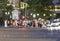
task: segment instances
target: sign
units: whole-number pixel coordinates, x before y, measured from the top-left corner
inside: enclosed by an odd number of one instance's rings
[[[12,11],[12,19],[14,20],[18,20],[19,18],[19,11],[16,9]]]

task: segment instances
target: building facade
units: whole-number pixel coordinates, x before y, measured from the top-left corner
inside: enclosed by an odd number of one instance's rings
[[[60,18],[60,0],[53,0],[54,6],[55,4],[55,9],[56,17],[59,18]]]

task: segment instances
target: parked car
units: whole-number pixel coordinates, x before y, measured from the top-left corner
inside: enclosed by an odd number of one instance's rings
[[[53,25],[49,27],[47,27],[47,30],[60,30],[60,25]]]

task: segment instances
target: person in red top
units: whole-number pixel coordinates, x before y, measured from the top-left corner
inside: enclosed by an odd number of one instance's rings
[[[20,28],[24,27],[23,26],[23,22],[21,20],[20,22]]]

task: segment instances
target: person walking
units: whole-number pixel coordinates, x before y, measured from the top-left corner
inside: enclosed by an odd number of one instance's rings
[[[4,27],[8,27],[7,22],[7,20],[5,20],[4,23]]]

